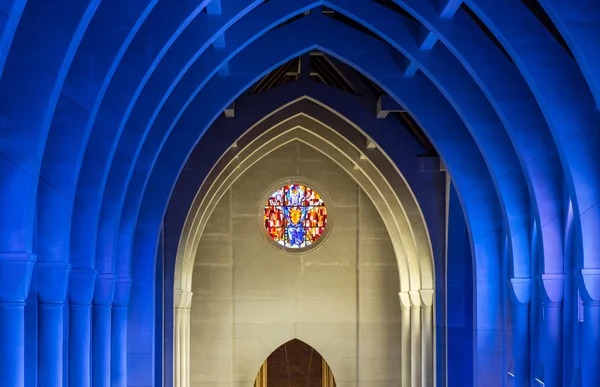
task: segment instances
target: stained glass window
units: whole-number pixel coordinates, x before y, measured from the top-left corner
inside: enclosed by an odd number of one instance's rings
[[[280,245],[289,248],[303,248],[311,245],[319,239],[325,230],[327,219],[327,212],[325,204],[318,193],[310,187],[298,184],[291,184],[278,189],[267,200],[264,213],[264,222],[266,230],[272,239]]]

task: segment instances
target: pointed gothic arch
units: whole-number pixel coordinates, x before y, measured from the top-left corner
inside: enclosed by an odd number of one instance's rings
[[[267,387],[273,383],[280,385],[286,382],[296,382],[308,387],[336,387],[334,373],[325,358],[315,348],[301,340],[294,338],[282,344],[269,355],[261,366],[258,372],[254,387]],[[273,372],[274,367],[285,370],[283,372]]]
[[[392,239],[397,258],[400,283],[398,307],[404,310],[403,337],[418,337],[418,344],[405,348],[402,370],[404,378],[410,378],[411,371],[413,380],[434,380],[433,342],[435,337],[433,319],[434,296],[433,292],[434,276],[433,253],[426,224],[416,199],[406,181],[390,159],[378,149],[368,149],[366,137],[356,136],[361,130],[338,113],[314,99],[302,97],[279,108],[255,124],[237,141],[233,152],[227,152],[215,166],[200,188],[191,208],[180,239],[175,269],[175,386],[187,386],[189,361],[189,309],[191,305],[192,270],[196,256],[196,250],[203,228],[223,193],[257,160],[291,141],[299,141],[311,146],[333,160],[349,174],[369,196],[381,215]],[[317,111],[318,120],[304,111]],[[423,310],[423,322],[419,317]]]

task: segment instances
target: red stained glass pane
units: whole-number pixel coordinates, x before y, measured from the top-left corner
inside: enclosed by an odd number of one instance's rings
[[[285,227],[285,221],[283,212],[280,207],[272,206],[267,206],[265,209],[265,213],[264,217],[265,221],[265,227],[269,228],[274,227]]]
[[[325,227],[327,218],[327,214],[325,206],[312,206],[314,207],[309,207],[307,215],[304,224],[304,226],[308,228],[319,227]]]
[[[313,228],[307,228],[305,229],[306,237],[307,242],[311,243],[311,244],[315,242],[323,233],[325,229],[324,227],[315,227]]]
[[[281,227],[268,227],[267,230],[268,233],[274,241],[279,242],[284,242],[285,238],[284,233],[285,228]]]

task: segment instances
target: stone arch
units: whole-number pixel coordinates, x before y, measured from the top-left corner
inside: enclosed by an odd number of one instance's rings
[[[358,149],[352,147],[347,140],[345,145],[341,136],[331,136],[336,133],[321,122],[305,114],[298,114],[264,132],[244,149],[235,154],[224,169],[211,184],[217,187],[211,192],[206,192],[203,197],[197,197],[190,211],[191,217],[184,227],[177,259],[188,267],[194,264],[188,260],[194,259],[198,240],[214,207],[220,198],[223,190],[227,189],[242,173],[261,157],[257,153],[265,154],[291,141],[298,140],[312,147],[314,143],[321,143],[323,148],[346,155],[346,159],[335,159],[336,162],[350,174],[369,195],[376,205],[388,227],[389,234],[397,240],[398,255],[403,253],[407,255],[399,255],[399,265],[407,265],[417,259],[431,256],[431,248],[427,242],[427,231],[415,198],[404,180],[399,177],[397,184],[404,184],[395,188],[401,192],[394,192],[389,185],[376,165]],[[416,278],[403,278],[404,282],[412,284],[402,290],[418,290],[422,280],[420,276]],[[328,128],[330,133],[323,131],[320,138],[304,128],[312,125],[322,128]],[[424,279],[426,286],[432,286],[433,274],[430,267]],[[181,290],[190,283],[182,272]],[[261,139],[268,134],[277,137],[262,143]],[[306,137],[312,134],[314,138],[312,143]],[[379,160],[380,165],[386,167],[384,160]],[[419,273],[420,264],[416,269],[415,273]],[[395,169],[388,164],[387,169]],[[408,219],[408,214],[412,214],[412,219]],[[176,280],[176,287],[180,284]],[[399,200],[399,196],[405,200]],[[333,159],[332,155],[326,154]],[[248,162],[252,164],[243,165]]]
[[[469,147],[459,150],[455,146],[458,140],[453,135],[449,138],[450,126],[462,127],[458,116],[448,110],[449,107],[440,95],[426,101],[423,90],[432,91],[431,86],[423,82],[421,76],[406,83],[407,88],[401,87],[405,79],[397,79],[387,84],[386,71],[398,71],[392,60],[383,67],[382,61],[365,61],[365,56],[355,56],[337,45],[343,26],[331,30],[340,34],[335,37],[316,33],[312,36],[298,35],[300,41],[293,40],[294,45],[281,42],[282,53],[278,51],[274,57],[260,57],[255,59],[275,64],[270,69],[290,58],[316,47],[313,41],[319,42],[316,46],[335,57],[348,63],[386,87],[392,96],[407,107],[411,114],[419,119],[425,128],[430,128],[436,132],[429,132],[441,152],[445,154],[448,167],[452,169],[456,184],[462,187],[470,187],[460,190],[466,216],[468,217],[478,270],[478,289],[476,301],[479,305],[487,305],[489,313],[477,314],[477,324],[486,335],[493,327],[500,334],[504,334],[499,325],[501,310],[501,283],[499,279],[502,246],[504,232],[500,210],[493,184],[478,152],[472,145],[468,137],[461,137]],[[262,70],[248,77],[224,86],[215,81],[195,95],[195,101],[202,101],[214,105],[215,113],[224,109],[231,100],[263,74]],[[489,342],[482,340],[482,343],[488,343],[490,347],[477,346],[478,354],[498,358],[505,355],[500,353]],[[200,116],[199,110],[186,109],[186,120],[196,117],[204,123],[207,116]],[[159,194],[160,188],[153,191],[153,196],[144,198],[143,207],[157,199],[157,195],[170,195],[166,190]],[[173,144],[184,144],[192,137],[186,135],[189,131],[173,140]],[[137,224],[145,224],[153,215],[143,212]],[[225,103],[209,97],[219,94],[228,96]],[[241,56],[236,58],[238,63],[244,62],[249,56],[251,51],[247,51]],[[448,120],[439,121],[437,113],[449,113]],[[278,41],[274,34],[269,38],[259,42],[267,47],[271,39]],[[382,47],[377,47],[377,57],[386,57]],[[178,161],[170,160],[163,168],[173,167]],[[136,242],[141,252],[143,240],[136,237]],[[369,41],[368,48],[379,46],[376,41]],[[290,25],[304,31],[303,23]],[[469,163],[456,162],[455,155],[462,160],[468,159]],[[153,172],[150,183],[158,177],[158,172]],[[413,96],[419,96],[419,101],[410,101]],[[366,40],[362,36],[355,36],[359,40]],[[262,63],[256,67],[263,69]],[[209,118],[206,123],[213,122]]]
[[[402,357],[409,363],[401,368],[406,372],[409,368],[421,378],[433,380],[433,287],[434,281],[432,249],[425,221],[415,197],[399,170],[381,151],[369,150],[372,139],[360,143],[360,129],[341,115],[315,100],[306,96],[283,106],[254,125],[235,143],[234,152],[228,152],[215,166],[201,187],[190,209],[181,237],[176,259],[175,276],[175,386],[186,386],[189,360],[189,310],[191,302],[192,269],[200,236],[209,217],[224,192],[253,164],[270,152],[293,141],[300,141],[323,153],[344,169],[369,196],[383,219],[394,246],[400,277],[400,306],[407,312],[406,319],[412,318],[412,323],[403,324],[403,336],[417,335],[419,342],[423,338],[423,344],[407,348],[409,352]],[[335,128],[305,113],[293,114],[269,127],[266,118],[277,113],[285,115],[287,111],[300,101],[304,102],[303,106],[316,105],[329,110],[331,115],[338,117]],[[425,309],[423,326],[418,322],[421,308]],[[421,354],[425,363],[421,368]],[[272,139],[265,141],[267,135]]]
[[[168,3],[152,0],[117,8],[119,2],[82,1],[75,7],[47,7],[47,1],[8,0],[2,3],[2,35],[0,41],[0,63],[4,121],[0,178],[5,206],[0,223],[1,271],[9,279],[2,289],[2,302],[21,302],[27,295],[32,268],[44,269],[54,301],[64,302],[67,265],[38,265],[47,261],[70,262],[74,269],[69,276],[69,293],[87,296],[73,301],[89,305],[96,284],[106,303],[130,307],[130,316],[146,316],[150,303],[137,303],[138,299],[151,300],[152,287],[144,274],[155,270],[148,257],[153,254],[161,216],[169,195],[134,185],[123,228],[101,226],[107,234],[129,227],[123,238],[131,240],[136,232],[135,254],[128,240],[117,251],[102,251],[103,269],[111,271],[94,280],[93,270],[97,245],[112,239],[101,236],[97,243],[98,211],[72,211],[75,201],[83,196],[102,197],[106,190],[100,183],[82,191],[76,188],[79,177],[96,181],[94,171],[101,162],[109,171],[112,161],[99,156],[104,145],[89,137],[92,128],[116,128],[128,105],[142,111],[152,111],[158,87],[176,75],[178,81],[189,68],[188,57],[207,59],[207,79],[232,58],[233,46],[273,10],[259,5],[260,1],[234,2],[204,0],[187,4],[171,14]],[[519,281],[542,274],[562,273],[562,248],[556,243],[564,231],[559,228],[563,177],[559,162],[563,163],[573,212],[571,240],[578,258],[565,272],[565,277],[581,272],[580,290],[591,310],[586,309],[586,329],[595,329],[589,322],[596,316],[600,295],[598,261],[599,176],[593,160],[598,148],[599,65],[596,50],[598,3],[591,0],[538,0],[572,50],[574,61],[545,28],[545,24],[520,1],[469,0],[440,2],[439,8],[426,1],[392,0],[414,18],[408,19],[372,1],[324,1],[284,2],[280,9],[286,20],[314,6],[356,6],[358,15],[373,16],[379,6],[381,23],[366,27],[378,34],[385,28],[414,27],[419,37],[408,36],[407,42],[431,61],[420,64],[413,57],[388,73],[415,77],[416,68],[449,67],[446,61],[434,59],[441,50],[449,49],[482,88],[490,89],[487,99],[505,100],[496,102],[505,116],[521,122],[522,134],[532,126],[551,143],[551,154],[559,148],[561,157],[547,173],[547,184],[539,190],[544,208],[531,208],[546,220],[537,224],[548,232],[552,266],[515,276]],[[478,276],[503,285],[507,275],[485,276],[500,271],[492,262],[499,261],[498,243],[479,243]],[[593,356],[582,356],[583,384],[599,385],[600,373]],[[32,239],[42,219],[35,220],[36,194],[41,195],[38,206],[48,222],[42,229],[49,231],[43,252]],[[19,382],[24,357],[20,354],[5,367],[12,372],[2,378],[8,386]],[[2,336],[8,355],[22,347],[23,333],[7,331],[11,337]],[[172,184],[179,169],[158,166],[153,180],[166,179]],[[501,318],[478,305],[480,319],[491,313],[495,315],[480,326],[484,345],[489,324]],[[210,46],[227,31],[228,40],[222,56],[214,56]],[[581,344],[583,354],[598,352],[599,342],[595,336]],[[113,299],[113,260],[119,263],[119,298]],[[512,250],[521,264],[529,263],[528,247],[518,245]],[[130,304],[126,292],[131,265],[135,274],[134,296]],[[136,125],[126,129],[141,135],[144,118],[132,113]],[[536,136],[527,136],[529,140],[513,145],[526,154]],[[116,179],[111,186],[119,184],[126,165],[115,162]],[[203,48],[197,52],[185,39],[186,29]],[[50,357],[49,364],[61,364],[63,353],[57,349]],[[133,317],[129,321],[133,332],[148,328]],[[559,351],[566,340],[553,337],[551,351]],[[501,371],[482,369],[481,374],[496,380]],[[125,352],[126,339],[113,349],[113,357]],[[126,375],[125,358],[118,362],[118,375]],[[169,99],[170,108],[178,108],[183,101],[177,97]],[[529,362],[529,349],[524,346],[516,350]],[[394,78],[384,80],[380,71],[380,82],[393,89]],[[201,35],[195,34],[194,25],[209,25]],[[482,304],[499,304],[498,298],[483,298]],[[483,228],[477,219],[469,219],[472,229]],[[250,69],[258,65],[247,57],[242,61]],[[144,85],[156,68],[155,84]],[[145,200],[136,225],[138,200]],[[355,44],[353,37],[345,36],[338,42]],[[564,299],[577,299],[573,289],[566,294]],[[277,34],[290,46],[290,39],[279,30]],[[71,227],[75,248],[68,249]],[[146,352],[146,370],[154,357]],[[566,330],[579,332],[579,328],[565,324]],[[518,322],[527,329],[535,322]],[[116,200],[115,190],[105,196]],[[280,2],[267,2],[265,7],[276,6]],[[209,98],[199,98],[210,108]],[[38,23],[42,11],[46,23]],[[136,375],[129,378],[147,384]],[[201,115],[212,116],[212,111],[203,111]],[[141,83],[138,77],[148,67]],[[112,351],[101,344],[104,354]],[[72,136],[70,144],[60,141]],[[496,35],[500,48],[491,40]],[[132,256],[143,263],[131,263]],[[261,36],[271,28],[260,29]],[[91,155],[84,163],[83,153]],[[260,47],[250,55],[263,52]],[[538,182],[540,174],[531,174]],[[111,137],[111,145],[119,141]]]

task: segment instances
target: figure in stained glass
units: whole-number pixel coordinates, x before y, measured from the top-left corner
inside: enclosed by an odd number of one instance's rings
[[[300,227],[287,227],[287,244],[289,244],[289,247],[294,247],[296,248],[301,247],[305,247],[306,243],[304,239],[304,229]]]
[[[265,228],[272,239],[280,245],[290,248],[302,248],[311,245],[323,234],[327,221],[327,212],[325,204],[318,193],[311,188],[300,184],[291,184],[276,190],[267,201],[264,214]]]
[[[304,206],[305,196],[305,191],[304,187],[296,184],[292,184],[294,185],[287,186],[286,193],[286,206]]]

